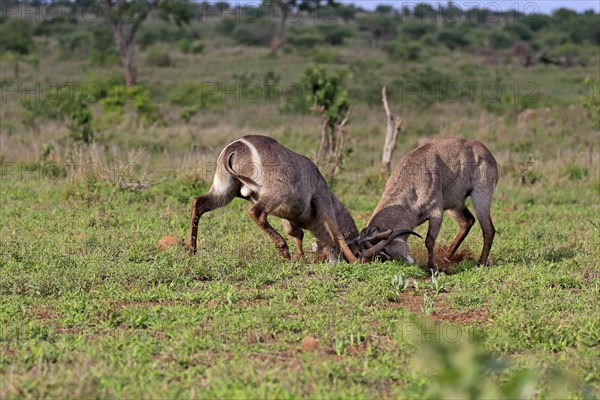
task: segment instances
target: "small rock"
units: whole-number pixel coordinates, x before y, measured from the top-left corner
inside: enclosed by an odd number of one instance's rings
[[[301,347],[302,351],[307,352],[311,352],[317,349],[319,345],[319,341],[314,337],[310,336],[305,336],[302,341],[301,343]]]
[[[159,240],[156,244],[155,246],[158,250],[163,251],[164,251],[170,248],[177,246],[179,242],[178,238],[177,238],[173,236],[165,236]]]

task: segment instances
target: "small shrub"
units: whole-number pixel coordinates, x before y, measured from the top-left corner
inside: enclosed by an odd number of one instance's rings
[[[192,42],[189,38],[182,38],[177,42],[177,46],[182,53],[189,53],[191,48]]]
[[[11,52],[24,55],[29,53],[34,44],[33,39],[33,30],[32,25],[29,21],[20,19],[11,19],[0,25],[0,54],[7,52]]]
[[[252,23],[240,23],[236,24],[231,36],[239,44],[251,46],[266,46],[270,44],[274,29],[274,24],[269,21],[262,20]]]
[[[153,48],[148,51],[146,58],[146,65],[156,67],[168,67],[172,65],[172,61],[168,52],[162,49],[158,48]]]
[[[564,173],[570,180],[574,181],[581,180],[588,177],[589,173],[589,169],[584,167],[579,166],[573,162],[568,162],[564,169]]]
[[[416,43],[406,43],[403,41],[399,41],[390,45],[384,46],[383,50],[387,52],[389,56],[392,60],[407,61],[416,61],[420,59],[421,51],[421,46]]]
[[[351,37],[354,35],[354,31],[347,27],[339,25],[319,24],[317,27],[318,32],[322,37],[324,42],[333,46],[339,46],[343,45],[346,39]]]
[[[300,32],[293,34],[288,35],[287,39],[287,43],[295,47],[302,48],[312,48],[322,43],[324,38],[316,32],[312,31],[308,31],[306,32]]]
[[[588,93],[579,97],[580,103],[585,107],[588,112],[588,116],[590,117],[597,128],[600,129],[600,81],[596,78],[586,78],[585,83],[589,88]]]
[[[195,54],[199,54],[203,52],[205,48],[205,46],[203,42],[199,41],[194,41],[191,46],[190,49],[190,53]]]
[[[427,22],[419,21],[409,21],[402,25],[401,31],[403,36],[407,36],[413,39],[419,39],[428,34],[436,31],[437,27],[435,24]]]
[[[77,21],[75,18],[71,18],[65,15],[59,15],[52,18],[45,18],[41,21],[35,25],[33,32],[35,36],[48,36],[52,35],[61,36],[70,33],[74,32],[77,28]]]
[[[466,36],[466,33],[457,29],[445,29],[438,33],[437,40],[448,48],[452,50],[457,48],[469,46],[470,42]]]
[[[93,39],[90,33],[86,31],[77,30],[72,32],[64,34],[59,37],[59,46],[61,53],[63,57],[69,57],[75,55],[86,55],[90,54],[90,48],[92,47],[92,43]]]
[[[502,29],[507,33],[521,40],[529,41],[533,38],[533,34],[527,25],[520,23],[509,23]]]
[[[512,47],[515,41],[513,37],[509,33],[499,31],[495,31],[491,33],[489,40],[489,44],[492,48],[497,49],[506,49]]]

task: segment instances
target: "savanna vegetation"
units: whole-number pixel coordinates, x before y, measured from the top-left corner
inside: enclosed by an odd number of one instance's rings
[[[548,16],[524,9],[510,12],[422,4],[399,10],[383,5],[371,13],[356,6],[294,2],[284,11],[291,16],[281,25],[282,2],[272,5],[273,15],[257,14],[257,6],[233,8],[227,3],[193,3],[162,0],[154,8],[134,1],[114,16],[122,17],[124,38],[131,34],[132,75],[128,78],[110,23],[95,2],[0,2],[0,146],[0,397],[257,398],[596,398],[600,396],[600,232],[600,83],[600,15],[561,9]],[[333,190],[350,209],[360,229],[365,226],[386,182],[379,165],[387,121],[380,96],[385,84],[392,112],[404,120],[393,159],[415,147],[422,136],[460,136],[482,140],[503,167],[491,210],[497,230],[489,268],[475,265],[483,241],[476,225],[450,264],[440,256],[441,272],[432,276],[424,268],[426,254],[423,242],[413,237],[408,243],[416,264],[394,262],[357,265],[283,261],[266,235],[248,217],[249,204],[241,199],[201,218],[198,255],[191,257],[178,246],[158,250],[155,243],[166,234],[183,239],[188,233],[191,199],[209,188],[217,156],[225,144],[244,134],[268,134],[298,152],[316,159],[323,130],[335,134],[347,116],[339,156],[322,162]],[[448,245],[458,227],[447,217],[437,244]]]

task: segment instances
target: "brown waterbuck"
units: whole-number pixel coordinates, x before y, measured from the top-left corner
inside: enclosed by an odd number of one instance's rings
[[[499,166],[490,151],[479,141],[456,138],[436,138],[404,155],[388,180],[381,199],[367,226],[355,240],[349,242],[351,248],[363,263],[377,257],[384,259],[409,259],[406,243],[406,238],[412,229],[428,220],[428,231],[425,243],[428,253],[428,267],[435,270],[434,246],[442,224],[443,213],[446,209],[459,225],[459,230],[447,252],[447,257],[451,257],[466,237],[476,220],[464,203],[470,195],[482,231],[484,244],[479,260],[480,264],[486,265],[495,234],[490,212],[492,197],[499,175]]]
[[[359,233],[349,212],[330,190],[325,180],[314,163],[308,158],[296,153],[269,137],[263,136],[244,136],[226,146],[218,157],[213,182],[208,193],[193,200],[189,241],[187,246],[191,253],[196,253],[199,218],[205,213],[227,205],[236,197],[241,197],[254,203],[249,214],[259,227],[273,240],[284,259],[291,259],[288,246],[285,240],[268,222],[267,217],[273,215],[283,219],[285,231],[296,241],[296,260],[303,256],[302,244],[303,236],[303,229],[310,230],[317,240],[319,248],[330,261],[336,261],[341,253],[350,262],[356,262],[356,258],[345,242],[346,237],[356,238]]]

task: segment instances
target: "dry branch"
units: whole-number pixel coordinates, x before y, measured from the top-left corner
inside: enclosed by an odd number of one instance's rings
[[[390,170],[392,154],[395,147],[398,134],[402,126],[403,122],[400,117],[394,117],[391,113],[387,98],[386,87],[383,85],[382,92],[382,99],[387,118],[387,128],[382,157],[382,165],[381,170],[382,174],[389,174]]]

